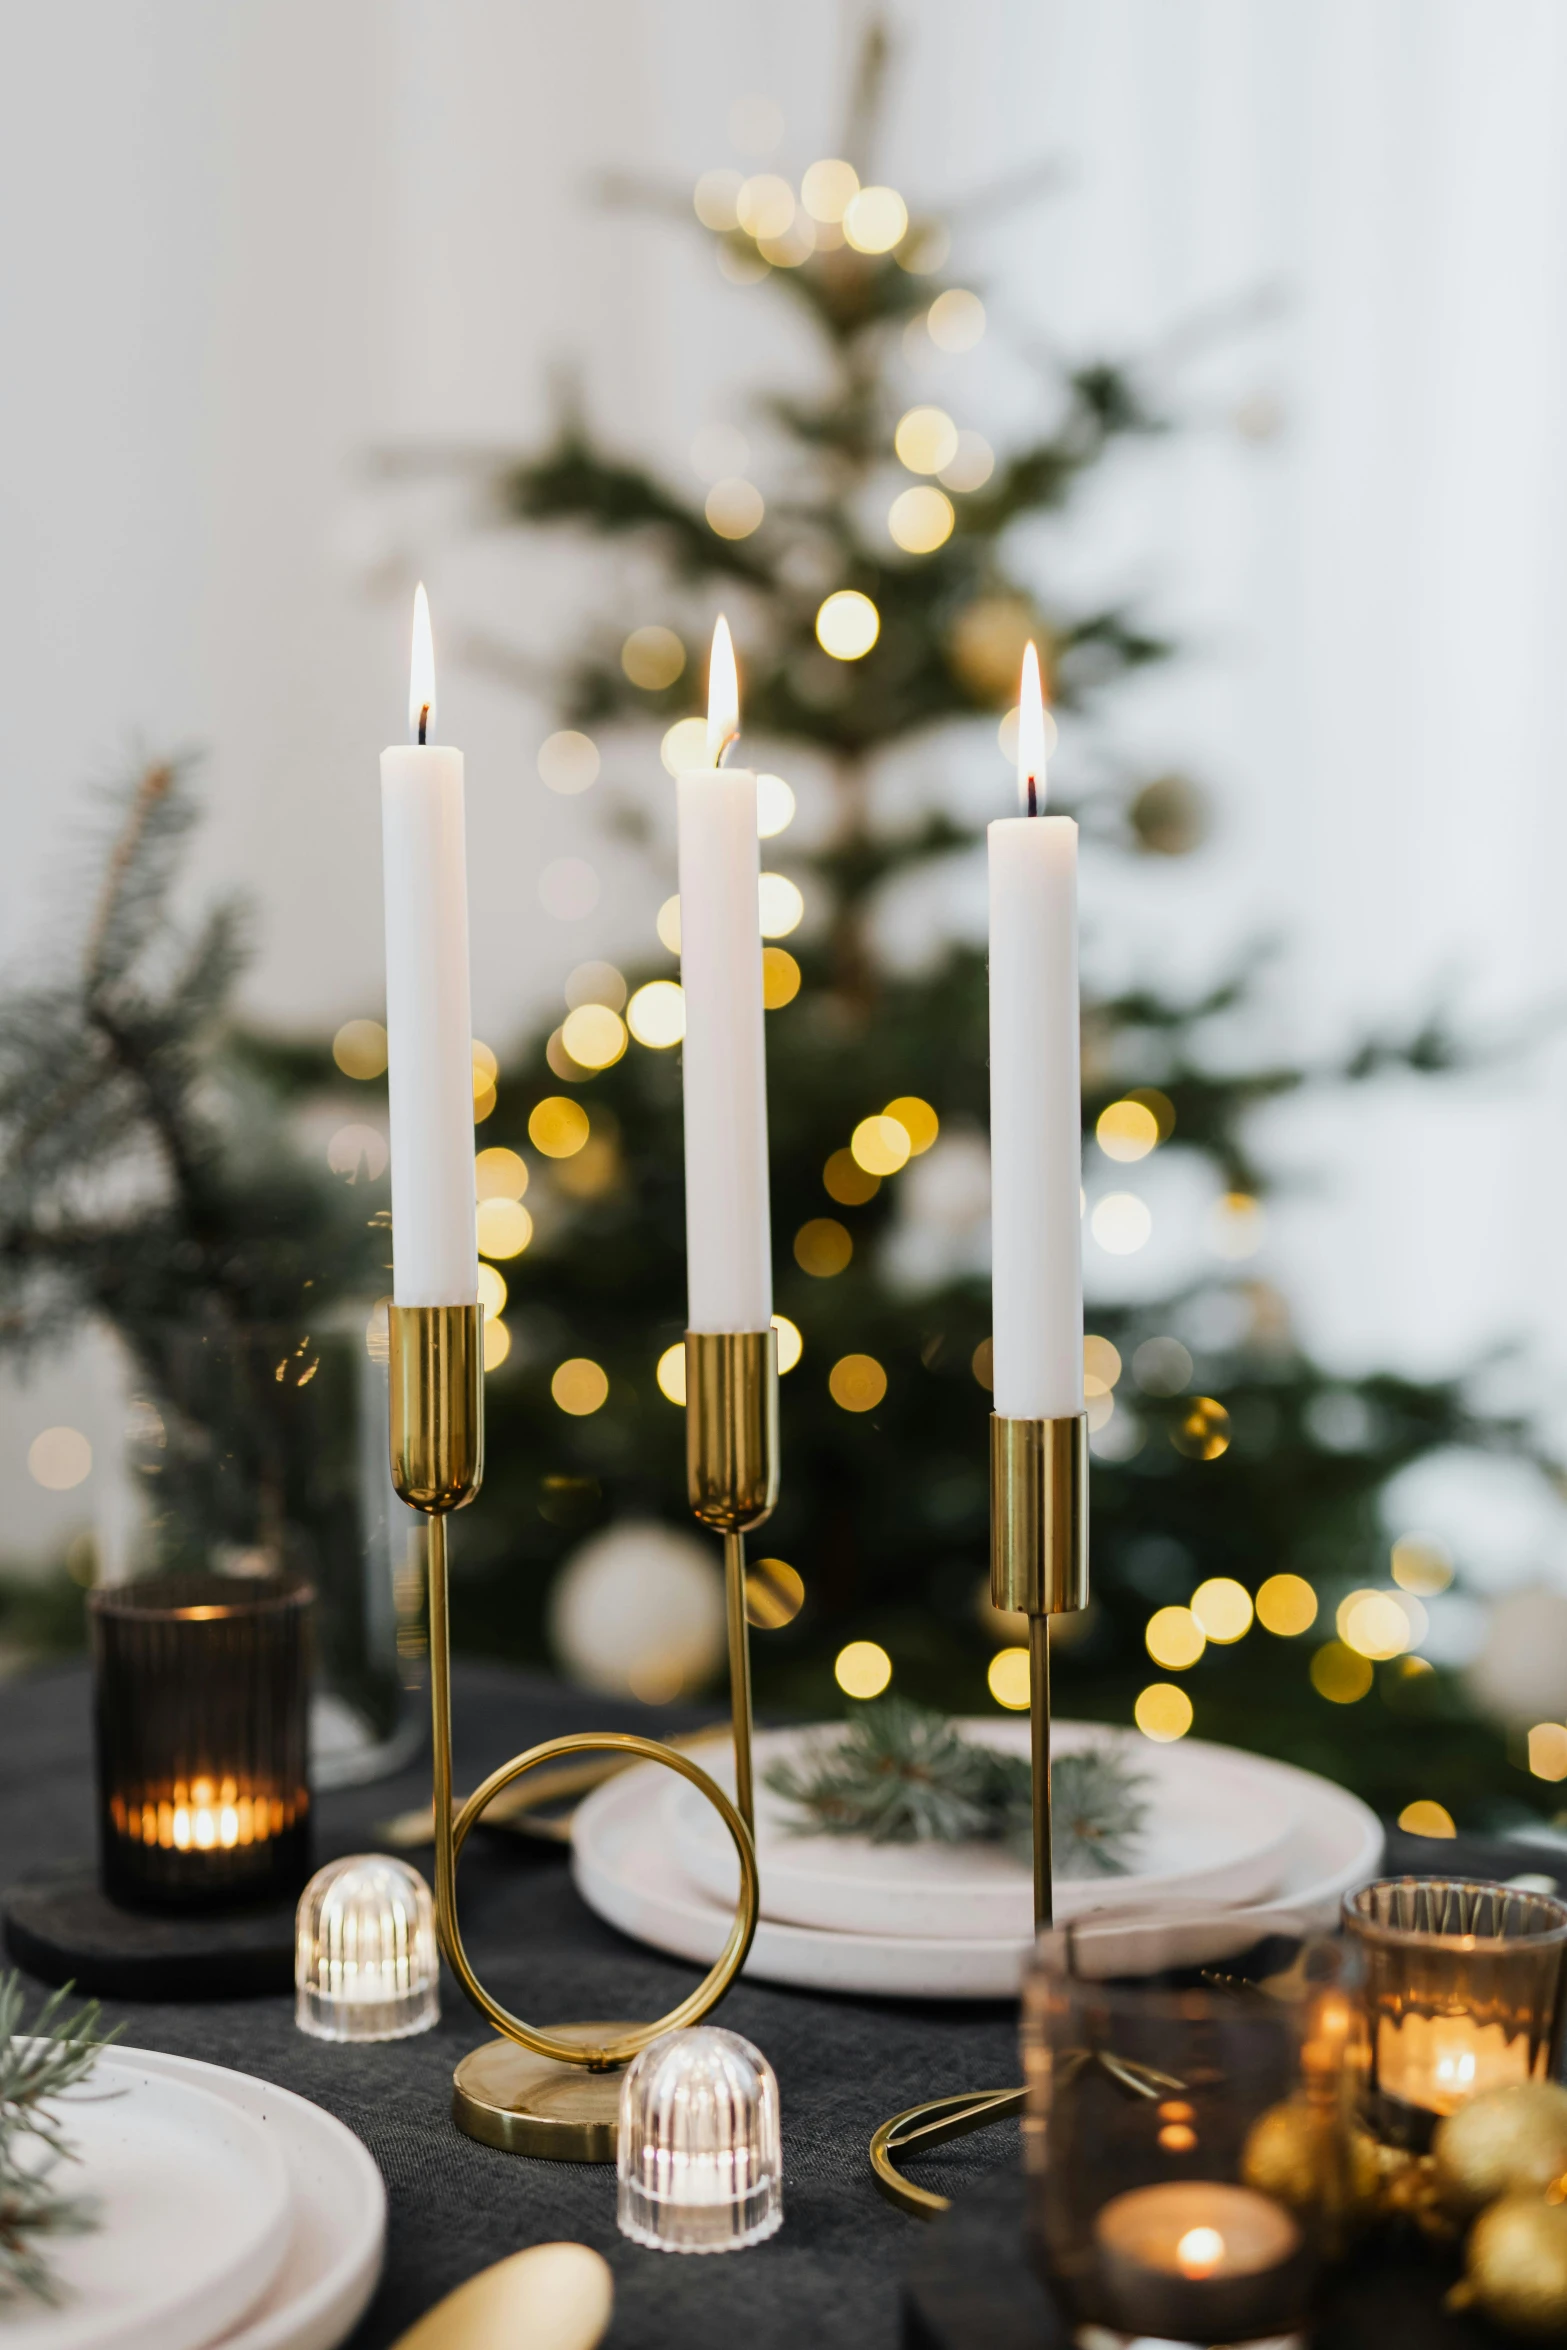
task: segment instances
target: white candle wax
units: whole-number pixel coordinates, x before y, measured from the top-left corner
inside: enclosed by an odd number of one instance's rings
[[[1066,817],[1025,816],[999,820],[989,825],[990,1001],[994,1411],[1011,1419],[1070,1416],[1082,1413],[1081,1127],[1077,945],[1077,825]]]
[[[388,1060],[395,1303],[405,1306],[464,1305],[478,1300],[463,757],[457,749],[426,745],[423,737],[434,710],[434,675],[427,606],[421,585],[416,600],[410,715],[416,743],[386,749],[381,759]]]
[[[686,1018],[683,1067],[689,1329],[711,1333],[767,1330],[772,1304],[756,775],[748,770],[715,769],[681,774],[678,783],[681,966]]]

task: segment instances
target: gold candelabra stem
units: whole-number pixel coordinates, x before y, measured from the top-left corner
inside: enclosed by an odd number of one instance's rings
[[[770,1328],[762,1332],[718,1333],[686,1332],[687,1454],[688,1498],[698,1520],[723,1534],[731,1697],[738,1809],[754,1842],[755,1828],[752,1759],[752,1705],[746,1593],[745,1533],[763,1522],[776,1504],[779,1482],[776,1333]]]
[[[468,1998],[502,2037],[465,2057],[454,2075],[453,2116],[469,2134],[507,2150],[575,2160],[613,2161],[618,2090],[613,2072],[663,2031],[696,2022],[714,2006],[745,1962],[759,1913],[757,1876],[750,1828],[712,1779],[688,1756],[653,1740],[622,1733],[587,1733],[545,1741],[501,1764],[453,1814],[447,1516],[476,1497],[483,1477],[482,1326],[479,1306],[403,1307],[390,1306],[391,1470],[399,1497],[428,1518],[428,1540],[436,1917],[442,1953]],[[493,1798],[534,1767],[582,1753],[604,1751],[659,1762],[695,1784],[720,1813],[740,1862],[741,1892],[725,1947],[701,1984],[669,2014],[652,2023],[592,2022],[540,2030],[511,2013],[483,1988],[466,1953],[457,1908],[457,1865],[467,1836]]]

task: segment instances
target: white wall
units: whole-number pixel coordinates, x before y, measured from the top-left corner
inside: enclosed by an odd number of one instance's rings
[[[834,147],[853,13],[823,0],[782,11],[715,0],[332,0],[57,0],[48,10],[5,0],[8,132],[0,147],[0,694],[1,940],[13,965],[58,950],[73,904],[42,893],[78,835],[93,785],[136,743],[204,745],[212,804],[197,880],[251,892],[263,919],[249,1002],[279,1024],[328,1023],[379,1004],[375,752],[401,726],[408,585],[427,576],[442,648],[442,732],[469,752],[477,1026],[501,1042],[586,954],[631,950],[665,883],[595,837],[594,803],[552,799],[533,773],[548,710],[457,661],[465,637],[505,638],[544,666],[596,612],[634,610],[635,563],[518,550],[462,528],[462,493],[381,483],[368,457],[391,444],[499,445],[543,432],[552,364],[575,359],[606,431],[679,463],[693,431],[806,361],[765,295],[722,287],[700,239],[596,207],[590,185],[604,167],[689,182],[732,154],[725,110],[748,91],[780,101],[788,171]],[[999,0],[966,9],[905,0],[883,172],[924,204],[964,196],[1050,152],[1071,168],[1054,200],[960,228],[953,261],[987,288],[993,334],[940,380],[953,405],[999,440],[1023,428],[1035,391],[1029,352],[1159,348],[1189,435],[1119,467],[1054,554],[1073,578],[1139,589],[1196,657],[1124,698],[1113,729],[1127,753],[1204,772],[1225,814],[1216,847],[1184,868],[1088,877],[1104,967],[1198,975],[1245,935],[1288,933],[1262,1041],[1327,1054],[1361,1025],[1414,1014],[1444,977],[1463,1016],[1489,1034],[1567,986],[1558,879],[1563,861],[1562,251],[1567,19],[1544,0]],[[1278,1145],[1321,1186],[1276,1217],[1275,1252],[1314,1339],[1347,1360],[1439,1365],[1502,1332],[1523,1332],[1548,1366],[1533,1395],[1554,1411],[1560,1374],[1561,1053],[1430,1101],[1408,1088],[1277,1119]],[[42,1540],[88,1500],[37,1496],[21,1464],[38,1425],[111,1412],[67,1373],[0,1406],[0,1474],[17,1540]],[[537,874],[566,849],[591,854],[607,885],[596,915],[562,926],[539,910]],[[607,778],[664,788],[646,744],[608,744]],[[1261,442],[1234,429],[1267,396],[1283,424]],[[1271,318],[1240,315],[1259,288],[1278,297]],[[1188,330],[1223,311],[1232,323],[1206,344]]]

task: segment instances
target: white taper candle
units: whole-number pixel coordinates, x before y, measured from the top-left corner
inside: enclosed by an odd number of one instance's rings
[[[728,627],[721,617],[715,630],[709,694],[709,746],[714,765],[678,776],[679,888],[682,981],[685,1003],[683,1071],[689,1329],[704,1332],[762,1331],[771,1321],[772,1297],[756,776],[751,771],[722,769],[717,762],[738,733],[738,691]]]
[[[411,745],[387,748],[381,758],[388,1062],[395,1302],[406,1307],[472,1303],[478,1298],[463,753],[425,741],[436,705],[428,604],[421,584],[416,597],[410,708]]]
[[[989,825],[990,1005],[994,1410],[1010,1418],[1062,1417],[1082,1413],[1081,1124],[1077,926],[1077,825],[1069,818],[1043,816],[1045,770],[1043,708],[1035,649],[1029,645],[1020,700],[1019,785],[1024,814]]]

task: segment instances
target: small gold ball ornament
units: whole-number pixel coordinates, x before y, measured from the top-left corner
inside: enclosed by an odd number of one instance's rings
[[[1567,2170],[1567,2090],[1550,2083],[1532,2081],[1480,2093],[1439,2125],[1432,2145],[1438,2194],[1447,2208],[1463,2216],[1515,2190],[1532,2190],[1537,2197]]]
[[[1500,2326],[1533,2339],[1559,2339],[1567,2324],[1567,2206],[1544,2202],[1538,2193],[1525,2191],[1505,2194],[1475,2220],[1466,2249],[1466,2278],[1449,2297],[1450,2307],[1477,2307]]]
[[[1379,2185],[1379,2158],[1375,2141],[1358,2127],[1344,2135],[1334,2113],[1297,2098],[1268,2108],[1252,2123],[1243,2147],[1240,2173],[1247,2184],[1298,2211],[1321,2205],[1363,2212],[1376,2203]]]

